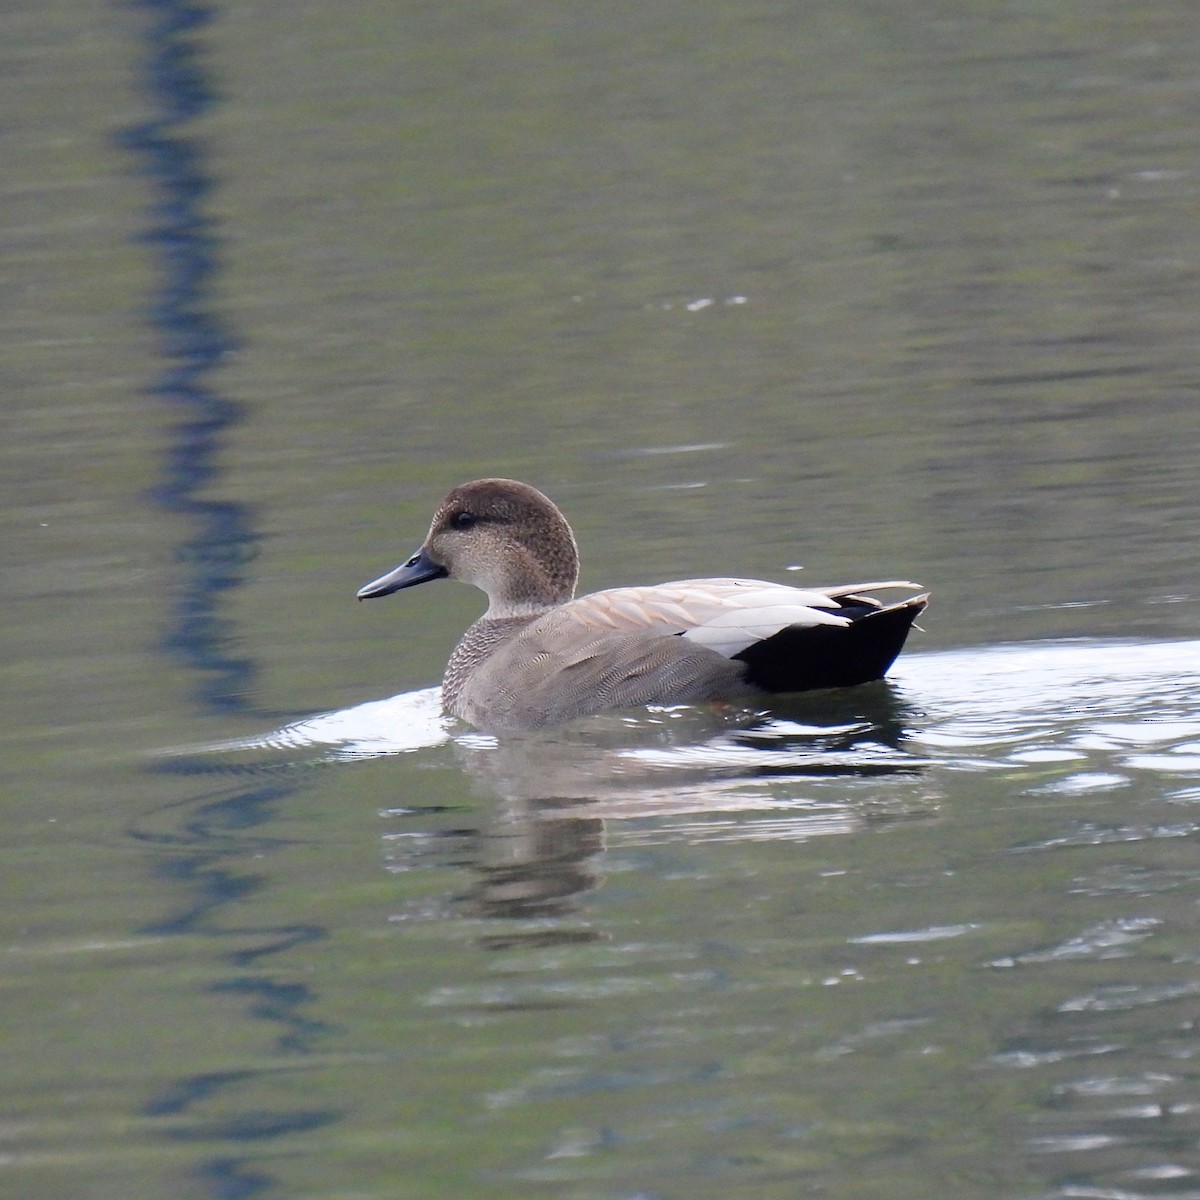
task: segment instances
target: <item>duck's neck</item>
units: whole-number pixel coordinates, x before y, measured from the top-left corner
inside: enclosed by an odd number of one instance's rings
[[[555,607],[561,602],[547,603],[539,599],[514,599],[506,596],[505,598],[490,598],[488,607],[482,619],[491,622],[519,619],[525,621],[535,618]]]
[[[503,644],[519,633],[539,615],[541,610],[524,615],[511,615],[504,617],[492,617],[490,608],[487,613],[468,628],[452,653],[447,663],[442,681],[443,705],[449,712],[458,714],[457,701],[471,674]]]
[[[485,586],[489,601],[486,619],[503,620],[536,616],[571,600],[574,596],[578,574],[578,559],[572,541],[560,554],[553,557],[536,556],[523,546],[512,553],[505,563],[502,577]]]

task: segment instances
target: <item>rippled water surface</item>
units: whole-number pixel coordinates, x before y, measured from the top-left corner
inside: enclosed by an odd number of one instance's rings
[[[0,938],[0,1195],[25,1198],[556,1196],[576,1200],[839,1198],[1199,1199],[1200,431],[1196,362],[1200,28],[1191,3],[879,4],[349,5],[49,4],[0,13],[6,428],[0,451],[6,554]],[[436,684],[455,637],[480,611],[480,596],[443,582],[359,607],[354,590],[413,551],[448,486],[483,473],[529,478],[561,502],[582,544],[585,588],[721,573],[819,584],[859,577],[920,579],[934,600],[887,683],[785,701],[765,712],[652,709],[498,742],[441,717]]]
[[[443,721],[432,690],[376,701],[224,744],[174,749],[162,763],[171,772],[242,781],[199,811],[224,826],[223,804],[247,805],[268,781],[305,769],[286,791],[359,798],[340,835],[377,848],[368,877],[333,880],[351,919],[310,961],[310,1007],[354,1003],[350,1027],[301,1039],[357,1045],[363,1055],[307,1067],[373,1100],[342,1118],[398,1124],[437,1158],[453,1154],[438,1136],[466,1137],[478,1158],[436,1168],[465,1189],[537,1187],[579,1195],[796,1194],[788,1189],[917,1196],[951,1184],[959,1195],[1175,1195],[1193,1170],[1196,953],[1200,644],[1084,640],[908,655],[890,684],[794,700],[784,712],[717,715],[683,709],[601,719],[565,731],[497,741]],[[276,869],[288,876],[314,853],[293,844]],[[448,1127],[440,1105],[466,1104]],[[332,978],[346,956],[355,981]]]

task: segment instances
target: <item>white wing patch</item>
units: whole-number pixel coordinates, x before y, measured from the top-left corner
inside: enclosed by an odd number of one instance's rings
[[[792,589],[771,588],[740,594],[736,607],[721,612],[683,634],[685,638],[731,658],[755,643],[770,637],[790,626],[812,627],[817,625],[850,626],[849,619],[813,606],[814,602],[830,603],[829,598],[818,593],[802,593]]]
[[[846,597],[873,607],[883,607],[866,592],[917,587],[903,580],[844,585],[828,589],[802,589],[767,581],[725,578],[681,580],[653,586],[610,589],[578,598],[547,614],[543,620],[581,636],[586,630],[615,635],[680,635],[729,658],[789,626],[850,626],[851,620],[833,612]]]

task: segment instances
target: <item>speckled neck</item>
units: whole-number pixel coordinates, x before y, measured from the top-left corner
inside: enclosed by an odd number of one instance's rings
[[[462,716],[459,704],[462,692],[473,672],[502,645],[516,636],[539,616],[541,612],[532,612],[527,615],[500,618],[482,617],[469,627],[450,656],[443,676],[442,689],[443,707],[452,714]]]

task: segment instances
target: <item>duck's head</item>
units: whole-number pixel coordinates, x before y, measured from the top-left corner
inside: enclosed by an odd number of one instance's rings
[[[447,577],[473,584],[485,592],[489,599],[488,616],[497,617],[519,615],[563,603],[573,596],[578,574],[578,553],[572,531],[559,509],[538,489],[518,481],[494,478],[471,481],[453,489],[438,508],[424,543],[406,562],[357,591],[359,600],[378,597],[437,578]]]

